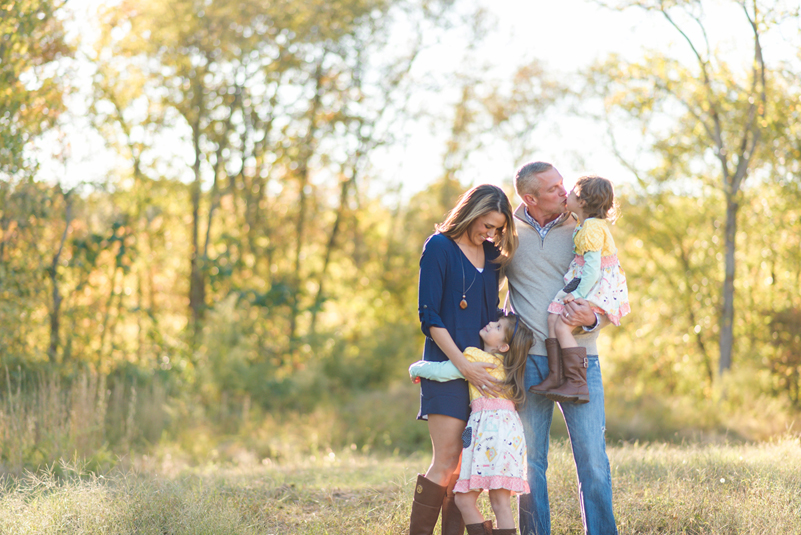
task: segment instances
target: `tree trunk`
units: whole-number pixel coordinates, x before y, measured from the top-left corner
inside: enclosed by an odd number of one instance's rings
[[[201,166],[202,154],[200,144],[201,129],[200,120],[202,114],[203,100],[202,87],[199,81],[194,81],[195,90],[193,111],[195,115],[191,123],[193,144],[195,159],[192,167],[194,178],[191,188],[192,218],[192,246],[190,264],[190,278],[189,301],[192,319],[192,347],[196,346],[201,327],[205,304],[205,286],[199,238],[201,184],[202,180],[201,173]],[[202,76],[199,72],[195,76]]]
[[[330,260],[335,247],[340,227],[342,223],[347,202],[347,197],[350,186],[355,182],[357,172],[354,165],[351,177],[342,181],[338,208],[334,223],[332,227],[326,248],[322,267],[318,281],[318,287],[311,313],[310,333],[314,334],[316,330],[316,324],[317,316],[321,308],[324,301],[324,285]]]
[[[723,287],[723,304],[720,325],[720,350],[719,371],[721,375],[732,367],[733,331],[734,303],[735,257],[736,245],[735,241],[736,235],[738,203],[730,196],[727,200],[725,234],[724,240],[725,254],[724,262],[725,272]]]
[[[60,309],[63,299],[60,293],[58,283],[58,273],[57,268],[68,234],[71,223],[72,215],[72,206],[69,192],[63,196],[66,202],[65,215],[65,227],[61,237],[58,249],[52,260],[49,276],[51,280],[52,288],[52,308],[50,314],[50,340],[48,350],[48,357],[50,364],[56,364],[59,345],[60,313]]]
[[[289,334],[290,350],[293,350],[297,339],[297,322],[300,309],[300,297],[301,277],[300,272],[301,266],[303,238],[306,220],[307,202],[306,188],[309,181],[309,163],[314,153],[313,144],[317,129],[317,115],[321,104],[324,53],[318,61],[314,75],[315,93],[310,104],[308,115],[309,124],[307,132],[302,142],[301,155],[299,159],[297,172],[299,193],[298,210],[295,232],[295,252],[293,264],[293,278]]]

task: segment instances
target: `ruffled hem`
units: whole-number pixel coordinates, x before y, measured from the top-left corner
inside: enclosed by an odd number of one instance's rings
[[[616,313],[610,313],[603,310],[596,306],[592,305],[590,306],[594,311],[602,314],[606,314],[611,323],[616,326],[620,326],[620,322],[621,318],[631,312],[630,305],[624,302]]]
[[[621,318],[631,312],[630,306],[628,303],[624,303],[617,312],[608,312],[595,305],[590,304],[592,310],[596,313],[606,315],[612,324],[619,327]],[[554,314],[561,314],[564,309],[564,305],[557,302],[551,302],[548,308],[548,312]]]
[[[465,479],[458,480],[452,492],[466,493],[476,490],[482,490],[505,489],[509,490],[516,494],[526,494],[530,493],[530,488],[528,482],[521,478],[506,476],[482,476],[472,475],[469,480]]]

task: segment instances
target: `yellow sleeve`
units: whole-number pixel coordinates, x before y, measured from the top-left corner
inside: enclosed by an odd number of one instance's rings
[[[492,356],[489,354],[475,347],[467,347],[463,353],[466,359],[470,362],[492,362]]]
[[[605,241],[604,222],[596,219],[586,219],[582,227],[576,235],[574,239],[575,251],[577,255],[583,255],[589,251],[602,251]]]

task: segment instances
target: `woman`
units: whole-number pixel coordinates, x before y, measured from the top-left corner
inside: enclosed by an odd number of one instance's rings
[[[424,245],[420,263],[418,311],[422,330],[426,336],[423,359],[436,362],[450,359],[467,380],[456,380],[447,382],[421,381],[421,403],[418,419],[427,420],[433,448],[432,462],[426,474],[417,478],[410,522],[410,535],[431,535],[442,508],[442,535],[464,534],[464,523],[454,502],[452,488],[458,478],[463,432],[470,413],[468,382],[493,394],[500,393],[498,383],[484,368],[495,366],[485,363],[469,363],[462,353],[468,347],[481,347],[479,332],[483,326],[496,319],[499,302],[498,295],[502,270],[510,261],[517,246],[512,207],[505,193],[495,185],[480,185],[466,192]]]

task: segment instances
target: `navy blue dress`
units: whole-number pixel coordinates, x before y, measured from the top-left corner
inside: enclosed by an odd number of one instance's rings
[[[499,300],[499,265],[491,261],[499,257],[499,252],[491,242],[484,241],[485,266],[481,273],[469,261],[455,242],[442,234],[436,233],[428,238],[424,246],[420,262],[418,301],[418,310],[422,331],[426,336],[423,354],[423,360],[439,362],[449,359],[430,336],[430,327],[440,327],[446,329],[459,349],[463,351],[468,347],[482,347],[479,331],[488,323],[497,319]],[[467,421],[470,413],[468,383],[464,380],[456,380],[443,383],[421,379],[421,401],[418,419],[427,420],[428,414],[441,414]],[[464,289],[468,307],[464,310],[459,306]]]

